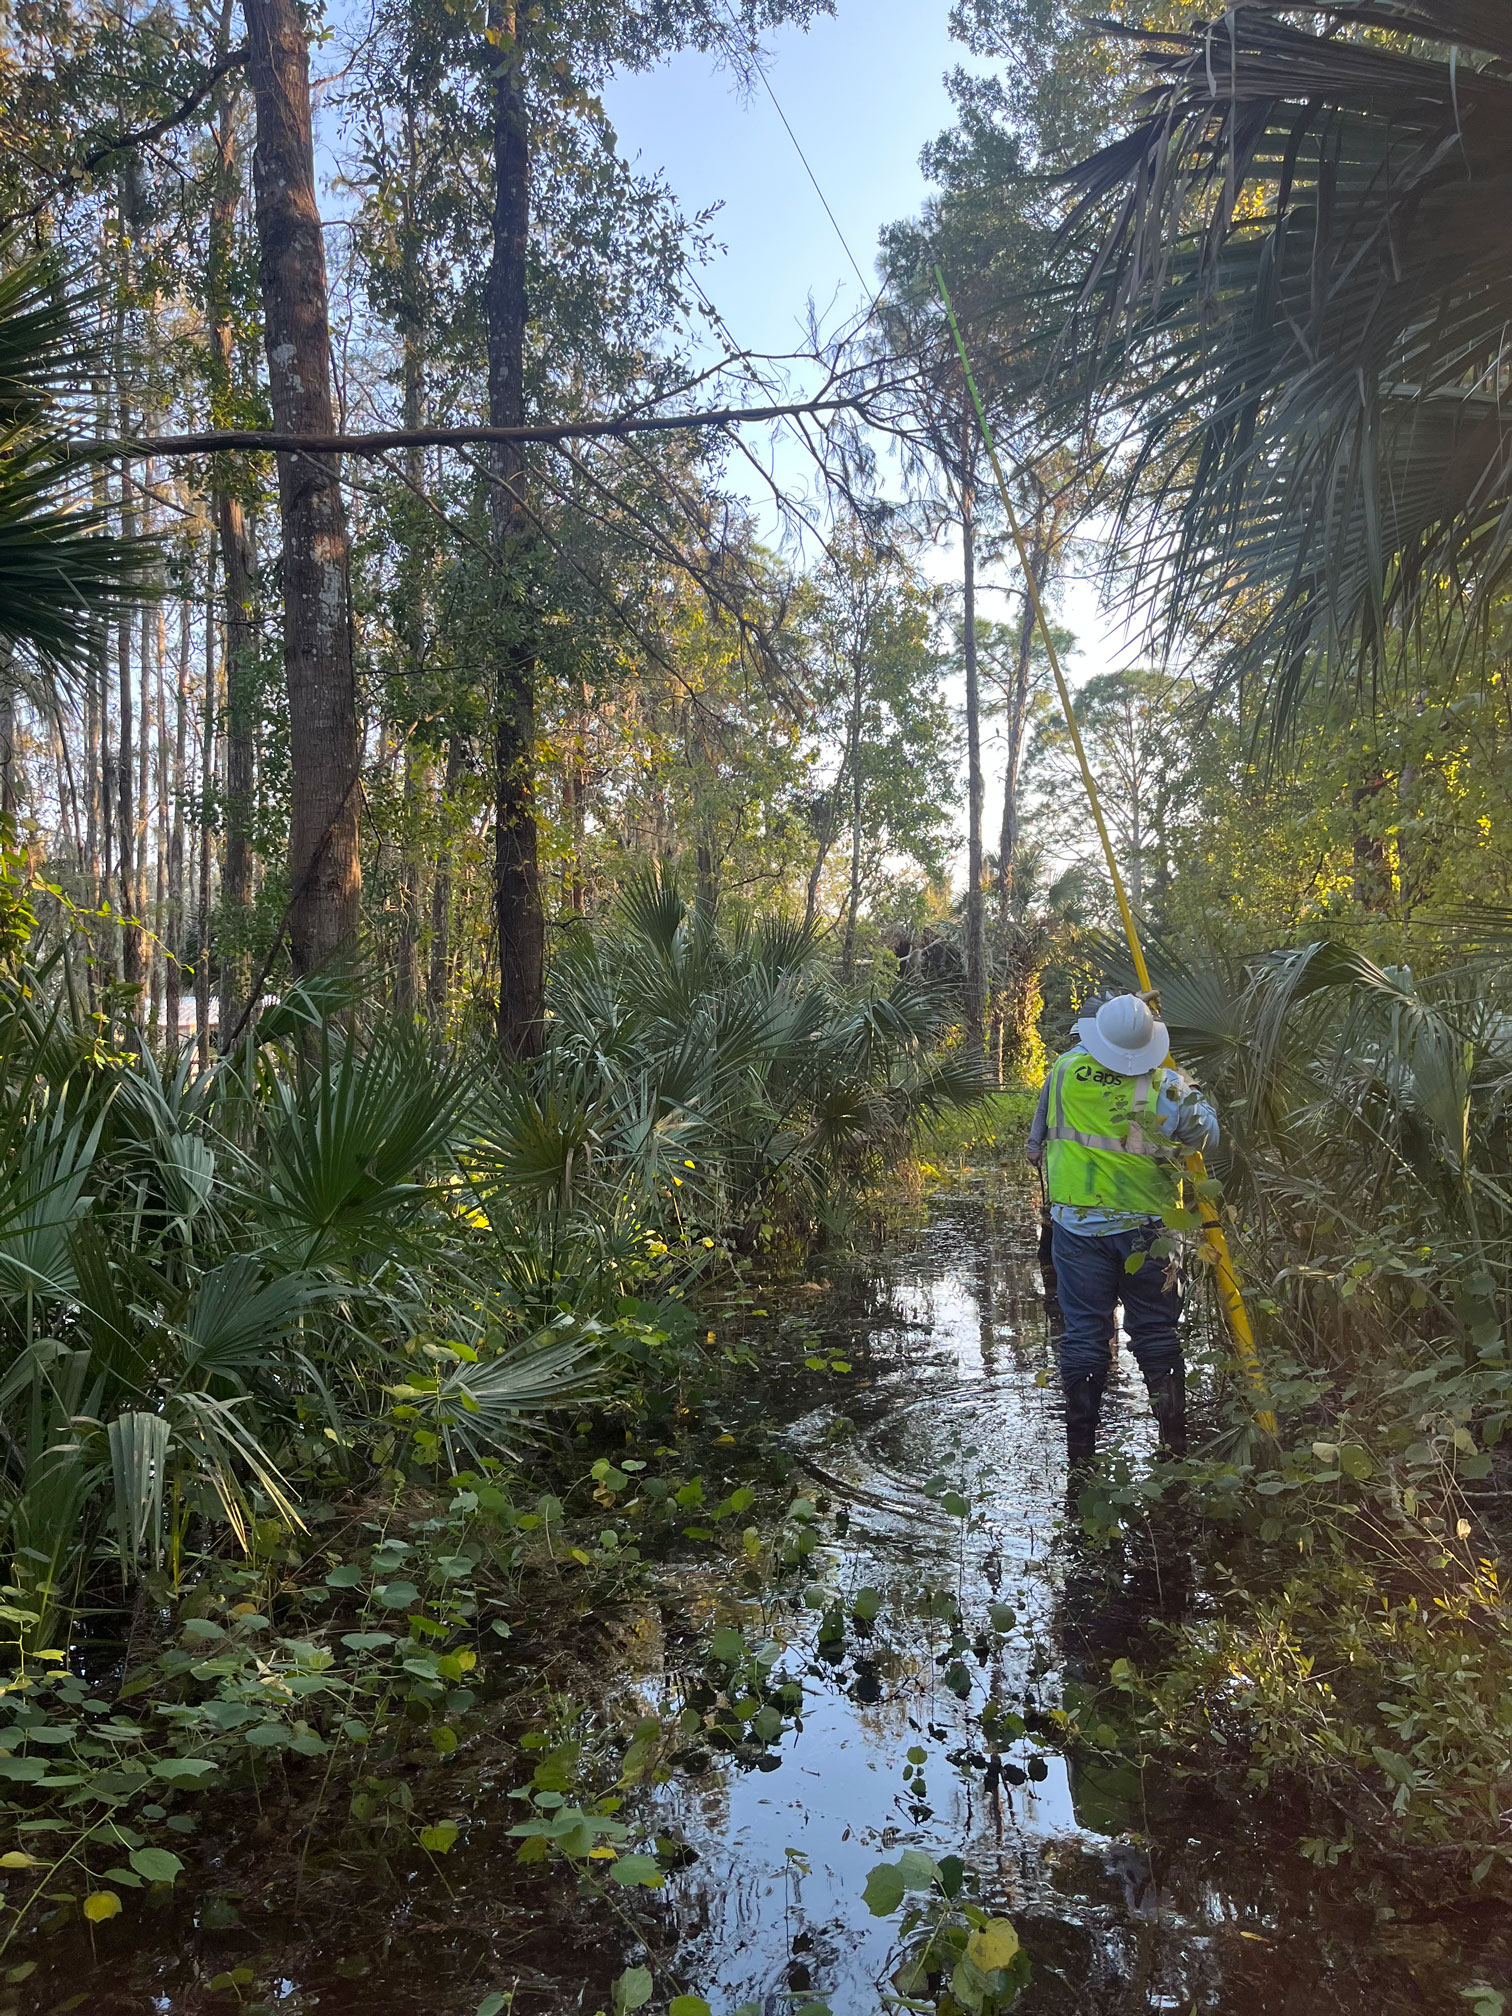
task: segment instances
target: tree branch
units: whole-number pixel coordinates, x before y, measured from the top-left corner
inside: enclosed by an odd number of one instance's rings
[[[54,179],[34,204],[0,218],[0,228],[8,229],[16,223],[36,217],[59,194],[81,178],[91,175],[114,155],[153,143],[190,118],[226,74],[245,65],[247,51],[244,45],[222,57],[204,73],[190,93],[173,110],[144,127],[112,136],[94,147],[77,161],[67,164],[63,174]]]
[[[222,430],[89,445],[91,459],[130,460],[232,451],[372,456],[405,447],[460,446],[492,442],[547,443],[706,427],[865,408],[863,396],[818,398],[789,404],[518,427],[473,426],[407,429],[325,436],[285,435],[266,430]]]

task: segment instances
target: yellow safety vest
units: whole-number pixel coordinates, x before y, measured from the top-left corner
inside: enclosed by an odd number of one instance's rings
[[[1132,1077],[1105,1067],[1084,1050],[1063,1054],[1052,1067],[1047,1116],[1047,1169],[1050,1200],[1056,1204],[1162,1218],[1182,1204],[1181,1150],[1161,1132],[1155,1112],[1161,1086],[1176,1075],[1163,1066]]]

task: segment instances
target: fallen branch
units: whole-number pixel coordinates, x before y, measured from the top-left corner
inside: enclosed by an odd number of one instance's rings
[[[283,434],[265,430],[225,430],[143,438],[130,441],[90,444],[91,459],[151,459],[232,451],[371,456],[407,447],[458,446],[500,442],[549,444],[566,440],[621,437],[629,434],[709,427],[863,408],[865,401],[860,395],[816,399],[788,404],[517,427],[474,426],[404,429],[327,436]]]

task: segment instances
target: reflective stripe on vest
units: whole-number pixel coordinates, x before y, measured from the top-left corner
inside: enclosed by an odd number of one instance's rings
[[[1159,1091],[1169,1075],[1165,1068],[1131,1077],[1103,1068],[1085,1051],[1063,1055],[1053,1066],[1047,1116],[1047,1169],[1051,1202],[1077,1207],[1159,1217],[1180,1205],[1182,1190],[1179,1148],[1165,1138],[1157,1122]]]

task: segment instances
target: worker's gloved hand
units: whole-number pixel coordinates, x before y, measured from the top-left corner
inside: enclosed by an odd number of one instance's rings
[[[1025,1150],[1025,1157],[1030,1166],[1038,1167],[1043,1159],[1043,1147],[1037,1144],[1029,1144]]]

